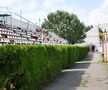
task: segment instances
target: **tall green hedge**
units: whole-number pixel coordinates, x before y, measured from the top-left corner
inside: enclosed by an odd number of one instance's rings
[[[0,46],[0,82],[1,86],[3,86],[7,88],[18,88],[18,90],[41,90],[42,87],[47,84],[51,81],[55,79],[56,75],[63,69],[70,66],[71,65],[77,60],[84,58],[85,55],[89,52],[89,48],[84,46],[70,46],[72,45],[65,46],[61,45],[57,46],[43,45],[16,45],[14,46]],[[15,87],[11,87],[12,84]]]

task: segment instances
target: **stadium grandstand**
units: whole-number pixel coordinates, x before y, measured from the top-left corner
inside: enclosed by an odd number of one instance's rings
[[[58,36],[53,32],[51,32],[46,29],[42,28],[28,20],[17,14],[12,15],[14,14],[10,12],[8,8],[7,7],[5,11],[7,12],[2,11],[2,9],[0,9],[0,45],[9,45],[24,44],[46,44],[55,45],[68,44],[68,43],[65,39],[61,38]]]

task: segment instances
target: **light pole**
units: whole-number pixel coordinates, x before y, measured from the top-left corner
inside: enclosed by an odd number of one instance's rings
[[[42,38],[41,43],[42,45],[43,43],[43,30],[41,24],[41,19],[39,17],[39,27],[41,30],[41,40]]]

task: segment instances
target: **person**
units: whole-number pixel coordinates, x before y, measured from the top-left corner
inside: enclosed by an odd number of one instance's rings
[[[92,52],[95,52],[95,45],[92,45],[91,50],[92,48]]]

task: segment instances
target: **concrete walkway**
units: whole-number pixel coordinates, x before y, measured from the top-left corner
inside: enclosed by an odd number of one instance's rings
[[[48,86],[43,89],[44,90],[108,90],[108,71],[107,69],[108,65],[107,65],[101,61],[102,59],[100,55],[101,54],[95,53],[89,53],[85,59],[81,61],[76,62],[75,66],[72,67],[68,69],[63,70],[60,75],[58,75],[57,79]]]

